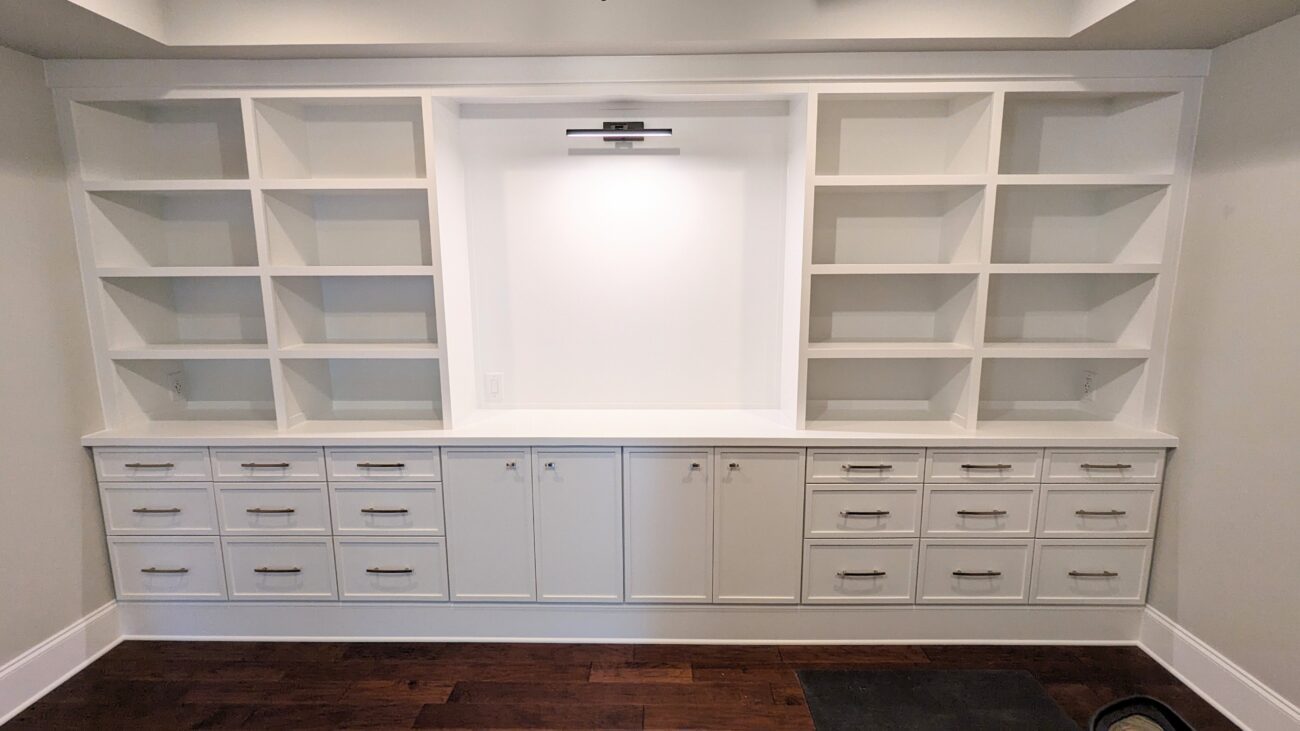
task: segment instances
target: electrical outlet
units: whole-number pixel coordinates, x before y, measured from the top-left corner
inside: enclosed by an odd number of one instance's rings
[[[185,396],[184,385],[182,378],[183,374],[180,370],[167,373],[167,385],[170,395],[171,401],[183,401]]]
[[[485,400],[490,403],[499,403],[503,400],[504,394],[503,382],[504,378],[503,374],[498,372],[494,372],[485,374]]]
[[[1093,371],[1088,370],[1083,372],[1083,379],[1081,391],[1081,401],[1090,402],[1094,400],[1095,392],[1095,382],[1097,374]]]

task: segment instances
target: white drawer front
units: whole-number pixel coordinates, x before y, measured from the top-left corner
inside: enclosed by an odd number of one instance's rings
[[[94,448],[94,457],[98,479],[102,482],[181,481],[204,482],[212,479],[208,450],[204,448],[159,449],[112,448]]]
[[[362,449],[333,448],[325,450],[330,480],[367,481],[410,481],[441,482],[440,453],[438,449]]]
[[[919,485],[915,487],[885,488],[881,487],[865,489],[824,485],[808,485],[806,489],[805,510],[805,534],[807,538],[874,538],[911,537],[918,535],[921,511],[921,489]]]
[[[251,481],[255,482],[284,481],[324,481],[326,477],[323,450],[315,448],[283,449],[234,449],[212,448],[212,461],[215,481]]]
[[[1148,538],[1153,536],[1158,503],[1158,490],[1157,486],[1073,485],[1043,485],[1038,524],[1038,537],[1065,538],[1100,537],[1133,538]]]
[[[805,541],[802,602],[810,604],[842,604],[909,603],[913,601],[917,561],[917,542],[913,540],[883,540],[861,541],[811,540]]]
[[[227,596],[219,539],[215,538],[132,537],[111,537],[108,541],[118,600],[224,600]]]
[[[1043,604],[1142,604],[1145,598],[1152,546],[1152,541],[1115,540],[1068,541],[1046,540],[1038,542],[1034,564],[1033,602]]]
[[[978,483],[997,482],[1038,483],[1040,478],[1043,454],[1041,450],[930,450],[927,459],[926,482],[931,483]]]
[[[335,569],[332,544],[329,538],[278,537],[274,538],[226,538],[222,540],[230,600],[328,600],[337,598]]]
[[[923,525],[923,535],[930,537],[1033,537],[1036,520],[1037,487],[926,487]]]
[[[109,534],[174,535],[215,535],[218,531],[213,489],[211,483],[176,483],[161,485],[154,483],[107,483],[100,485],[106,529]]]
[[[330,516],[328,500],[324,484],[307,484],[295,485],[250,483],[246,485],[219,485],[216,491],[222,534],[297,535],[330,534]]]
[[[361,601],[381,600],[430,601],[446,601],[448,597],[445,545],[441,539],[357,538],[335,538],[340,597],[344,600]]]
[[[1047,450],[1044,482],[1065,483],[1157,483],[1161,481],[1165,459],[1165,449],[1147,450]]]
[[[905,483],[922,481],[924,468],[924,450],[819,450],[809,450],[807,465],[807,481],[811,483]]]
[[[342,535],[418,535],[438,536],[444,534],[443,501],[441,483],[407,483],[402,485],[353,483],[331,483],[330,488],[335,534]]]
[[[1019,604],[1027,601],[1033,540],[996,540],[974,541],[921,540],[921,565],[917,590],[919,603]]]

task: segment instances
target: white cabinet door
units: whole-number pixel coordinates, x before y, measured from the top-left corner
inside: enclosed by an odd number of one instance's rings
[[[749,450],[719,451],[715,464],[716,492],[714,535],[714,600],[721,603],[798,603],[802,564],[803,483],[804,455],[802,450],[747,451]]]
[[[625,562],[626,597],[629,602],[656,603],[706,603],[712,600],[712,566],[713,494],[711,476],[711,450],[628,449],[624,457]]]
[[[603,449],[538,449],[534,451],[534,512],[536,531],[537,590],[539,601],[570,602],[621,602],[623,597],[623,543],[621,462],[618,448]]]
[[[529,452],[525,449],[446,449],[444,453],[444,502],[451,597],[459,601],[532,601],[536,599],[532,490]]]

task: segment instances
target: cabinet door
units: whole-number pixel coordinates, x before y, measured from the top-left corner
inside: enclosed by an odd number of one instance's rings
[[[658,603],[706,603],[712,600],[712,555],[713,503],[710,450],[626,450],[624,459],[625,549],[626,596],[629,602]]]
[[[444,504],[447,538],[449,573],[452,600],[463,601],[531,601],[535,599],[534,548],[531,475],[528,450],[466,449],[447,449],[444,454]]]
[[[570,602],[621,602],[623,597],[623,553],[621,465],[619,449],[537,449],[534,453],[534,507],[536,530],[537,589],[539,601]]]
[[[749,603],[796,603],[799,596],[802,564],[803,480],[804,455],[802,450],[778,451],[719,451],[715,465],[716,491],[714,542],[714,597],[716,602]]]

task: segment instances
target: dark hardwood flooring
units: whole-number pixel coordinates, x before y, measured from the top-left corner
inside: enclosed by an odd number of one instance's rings
[[[1165,700],[1201,731],[1237,728],[1144,653],[1130,647],[967,646],[725,646],[521,644],[219,643],[125,642],[5,725],[5,731],[24,729],[369,728],[812,729],[796,670],[803,668],[1012,668],[1032,671],[1051,696],[1083,728],[1095,710],[1109,701],[1141,692]]]

